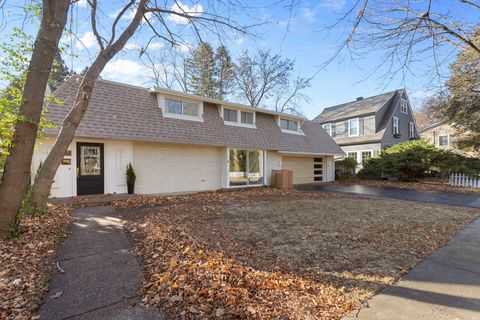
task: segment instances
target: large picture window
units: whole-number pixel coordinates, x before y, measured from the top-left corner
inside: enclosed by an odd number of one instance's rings
[[[232,148],[229,152],[229,186],[236,186],[262,185],[264,181],[264,155],[262,150],[245,150]]]

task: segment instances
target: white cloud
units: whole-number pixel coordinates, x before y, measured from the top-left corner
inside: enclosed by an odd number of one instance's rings
[[[160,49],[164,47],[164,44],[160,42],[151,42],[148,47],[148,49],[150,49],[155,50]]]
[[[245,40],[245,38],[244,37],[240,37],[238,38],[237,38],[232,41],[234,44],[239,46],[243,44]]]
[[[123,47],[126,49],[139,49],[141,48],[140,45],[136,44],[138,43],[133,42],[129,42]]]
[[[93,32],[86,32],[82,37],[78,39],[76,43],[76,47],[79,49],[86,48],[88,49],[93,47],[93,46],[97,45],[97,41],[95,36]]]
[[[174,5],[173,3],[171,10],[180,14],[186,14],[192,16],[200,16],[203,11],[203,7],[202,5],[198,3],[190,7],[188,5],[184,4],[179,1],[177,1]],[[175,14],[171,14],[166,18],[169,20],[177,24],[188,24],[189,22],[190,21],[186,18]]]
[[[300,12],[303,18],[304,18],[309,22],[315,22],[316,18],[315,13],[312,9],[304,7],[300,9]]]
[[[144,66],[133,60],[119,58],[107,64],[104,69],[102,73],[102,77],[106,79],[127,83],[135,85],[141,85],[146,82],[150,79],[152,73],[150,69]]]
[[[319,7],[327,8],[331,9],[335,11],[339,11],[343,9],[345,7],[346,1],[347,0],[325,0],[318,4]]]

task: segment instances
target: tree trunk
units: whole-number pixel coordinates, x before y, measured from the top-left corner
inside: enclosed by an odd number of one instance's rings
[[[84,115],[87,110],[93,90],[95,82],[107,63],[122,49],[138,27],[142,19],[145,7],[146,0],[141,0],[138,6],[135,16],[129,26],[125,29],[116,42],[110,44],[103,50],[99,54],[96,59],[90,67],[84,77],[78,91],[74,105],[64,120],[60,131],[53,147],[36,176],[33,188],[33,199],[38,209],[42,209],[46,207],[51,186],[56,172],[61,161],[73,139],[77,128]]]
[[[5,229],[15,217],[20,209],[24,194],[30,178],[30,169],[37,132],[43,106],[46,87],[54,58],[58,51],[58,45],[67,20],[68,11],[70,4],[70,0],[43,0],[43,6],[41,24],[34,46],[29,66],[27,70],[26,79],[22,96],[22,102],[19,112],[19,118],[16,123],[10,154],[6,160],[2,181],[0,185],[0,235],[6,235]]]

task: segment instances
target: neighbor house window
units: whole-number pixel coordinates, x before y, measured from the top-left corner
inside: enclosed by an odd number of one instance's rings
[[[399,118],[397,117],[393,117],[393,133],[394,135],[398,135],[400,134],[399,125]]]
[[[358,136],[359,134],[359,119],[357,118],[352,119],[348,120],[348,135],[351,136]]]
[[[332,136],[332,124],[330,123],[325,124],[323,125],[323,129],[331,136]]]
[[[263,185],[264,177],[264,155],[262,150],[245,150],[232,148],[229,152],[229,186]]]
[[[238,122],[238,111],[234,109],[223,108],[223,117],[224,121],[234,122]]]
[[[413,122],[409,122],[409,137],[410,139],[414,139],[415,137],[415,126]]]
[[[348,152],[347,155],[348,158],[351,158],[358,162],[357,157],[357,152]]]
[[[361,156],[362,154],[362,162],[364,162],[371,158],[372,158],[372,151],[362,151]]]
[[[253,125],[254,121],[254,113],[252,112],[241,111],[241,123],[245,124],[249,124]]]
[[[298,121],[286,119],[282,119],[281,117],[280,121],[280,125],[281,129],[293,131],[298,131]]]
[[[401,105],[400,104],[401,110],[401,112],[405,114],[408,114],[408,104],[407,100],[402,98],[400,103]]]
[[[166,98],[165,101],[166,113],[181,115],[189,116],[198,117],[199,111],[199,105],[195,103],[178,100],[177,100]]]
[[[439,135],[438,139],[438,143],[439,147],[448,147],[450,143],[449,135]]]

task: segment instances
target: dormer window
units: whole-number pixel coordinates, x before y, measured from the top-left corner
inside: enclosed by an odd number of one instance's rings
[[[400,104],[401,110],[401,112],[405,114],[408,114],[408,102],[407,100],[402,98],[401,101],[401,106]]]
[[[297,131],[298,133],[298,121],[287,119],[280,118],[280,125],[281,129],[291,131]]]
[[[255,127],[255,112],[246,111],[235,109],[224,107],[222,107],[222,115],[225,124],[230,125],[234,125],[248,127]]]
[[[199,112],[199,108],[198,104],[184,101],[165,98],[166,112],[168,113],[180,115],[191,116],[198,117]]]
[[[238,122],[238,110],[225,108],[223,110],[223,117],[224,121],[233,122],[235,123]]]
[[[326,132],[331,136],[332,136],[332,125],[331,123],[330,123],[323,124],[323,127]]]
[[[253,125],[254,121],[253,119],[254,117],[254,113],[252,112],[241,111],[241,123],[246,124],[248,124]]]
[[[185,120],[199,121],[203,122],[203,102],[194,100],[180,98],[180,99],[174,96],[166,95],[168,96],[161,95],[157,95],[158,105],[161,110],[162,108],[163,116],[173,118]]]

